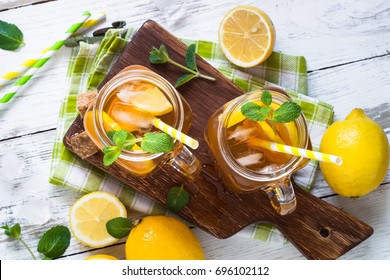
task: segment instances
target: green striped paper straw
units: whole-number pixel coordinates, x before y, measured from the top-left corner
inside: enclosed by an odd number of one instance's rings
[[[0,77],[0,86],[4,85],[8,83],[13,79],[19,76],[29,69],[32,66],[39,60],[43,58],[42,57],[46,52],[50,50],[50,46],[41,51],[40,54],[41,55],[37,58],[31,58],[26,60],[20,64],[18,68],[13,71],[10,71],[1,76]],[[104,19],[106,17],[106,13],[102,11],[103,12],[96,13],[94,14],[85,22],[83,24],[73,35],[74,36],[81,34]]]
[[[7,103],[15,96],[18,91],[22,89],[33,76],[42,66],[46,64],[49,59],[55,54],[57,50],[61,48],[64,44],[66,39],[67,39],[79,29],[87,20],[91,15],[87,10],[79,20],[70,27],[62,37],[62,38],[57,41],[50,47],[48,51],[44,53],[42,57],[34,63],[28,71],[21,77],[19,79],[10,90],[10,91],[2,96],[0,100],[0,103]]]
[[[100,12],[92,14],[92,15],[76,32],[72,35],[75,36],[80,35],[101,21],[106,18],[106,14],[104,11],[100,11]]]

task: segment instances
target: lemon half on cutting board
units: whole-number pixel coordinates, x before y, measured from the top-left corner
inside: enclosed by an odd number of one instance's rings
[[[271,20],[262,10],[252,6],[238,6],[227,13],[222,20],[219,27],[219,42],[226,57],[234,64],[245,68],[255,66],[266,60],[271,55],[275,42],[275,29]]]

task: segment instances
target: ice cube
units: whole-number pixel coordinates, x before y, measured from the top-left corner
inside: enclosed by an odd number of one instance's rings
[[[258,171],[261,173],[272,173],[280,169],[281,166],[277,164],[271,164],[267,165]]]
[[[24,159],[20,157],[16,154],[10,152],[0,156],[0,176],[8,181],[12,181],[19,178],[22,174],[23,170],[25,166]]]
[[[47,200],[41,200],[35,199],[37,200],[32,200],[24,202],[20,207],[18,216],[19,216],[25,220],[28,224],[33,225],[40,225],[44,224],[49,220],[51,216],[49,210],[49,204]]]
[[[256,133],[256,127],[246,128],[244,126],[238,125],[234,130],[228,137],[228,140],[232,140],[233,139],[239,142],[245,141],[254,136],[255,131]]]
[[[134,131],[140,131],[145,132],[150,131],[153,125],[153,120],[154,116],[147,112],[142,111],[131,105],[121,102],[117,102],[119,103],[114,104],[110,113],[111,118],[116,122],[117,122],[122,129],[125,129],[131,132]]]
[[[123,102],[127,103],[131,103],[132,96],[135,94],[137,94],[137,92],[130,91],[124,90],[122,90],[117,93],[117,97]]]
[[[264,156],[262,153],[256,153],[252,154],[249,154],[245,156],[236,159],[236,160],[239,164],[246,167],[247,166],[259,164],[261,163]]]

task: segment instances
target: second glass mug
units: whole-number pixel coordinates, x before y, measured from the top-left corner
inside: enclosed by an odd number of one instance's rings
[[[103,86],[96,98],[87,111],[84,117],[84,127],[87,133],[97,147],[101,149],[105,146],[110,146],[115,145],[107,134],[107,125],[103,116],[103,112],[107,109],[107,105],[116,93],[116,89],[122,85],[131,82],[139,81],[149,83],[159,88],[173,106],[173,115],[168,123],[178,130],[187,133],[192,121],[192,111],[187,103],[170,83],[156,73],[145,67],[137,65],[133,65],[126,68],[120,72]],[[183,144],[174,139],[175,145],[174,150],[167,154],[162,153],[156,154],[140,151],[129,151],[123,150],[115,163],[125,170],[133,175],[140,177],[150,176],[157,169],[167,163],[171,165],[178,171],[188,177],[196,176],[201,171],[201,165],[199,161]]]
[[[207,143],[216,167],[225,186],[229,189],[238,193],[251,191],[259,189],[263,190],[267,194],[274,209],[281,215],[285,215],[294,211],[296,207],[296,199],[293,187],[291,181],[291,175],[298,170],[304,167],[309,161],[301,157],[292,156],[284,163],[271,170],[261,169],[259,171],[251,170],[238,162],[228,145],[228,129],[229,125],[237,115],[241,108],[241,106],[247,102],[260,102],[261,89],[253,92],[243,95],[227,103],[214,113],[210,118],[205,133],[205,138]],[[306,122],[302,113],[291,125],[296,126],[295,140],[297,147],[307,149],[311,145],[309,140]],[[278,106],[283,103],[291,100],[287,93],[275,88],[269,88],[268,90],[272,95],[272,102]],[[270,155],[278,156],[277,152],[265,151]],[[269,126],[272,134],[274,130]]]

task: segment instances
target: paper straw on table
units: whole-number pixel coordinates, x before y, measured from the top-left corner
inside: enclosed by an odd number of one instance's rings
[[[153,123],[153,125],[174,138],[193,149],[197,149],[199,145],[198,141],[190,137],[170,126],[159,119],[158,118],[154,118]]]
[[[14,71],[10,71],[1,76],[0,77],[0,86],[1,86],[7,83],[11,80],[19,76],[29,69],[31,67],[40,60],[43,59],[43,55],[51,49],[51,45],[41,51],[39,57],[33,58],[28,59],[21,63],[17,69],[14,69]],[[95,25],[105,18],[106,15],[105,12],[100,12],[98,13],[93,15],[86,21],[83,24],[76,32],[72,34],[73,36],[78,35],[84,32],[88,29]]]
[[[93,26],[97,24],[106,18],[106,14],[104,11],[100,11],[100,12],[91,15],[91,16],[73,35],[71,36],[76,36],[81,34],[85,32]]]
[[[28,71],[21,77],[19,79],[10,90],[9,92],[3,95],[0,95],[0,103],[5,103],[9,102],[18,91],[22,89],[38,70],[55,54],[57,50],[61,48],[64,44],[66,39],[67,39],[79,29],[87,20],[91,15],[90,13],[86,11],[79,20],[70,27],[63,36],[50,47],[48,51],[44,53],[42,57],[34,63]]]
[[[256,139],[257,144],[262,147],[269,150],[293,155],[310,159],[317,160],[323,162],[334,163],[332,164],[341,165],[342,163],[342,158],[338,156],[318,152],[290,146],[264,140]]]

